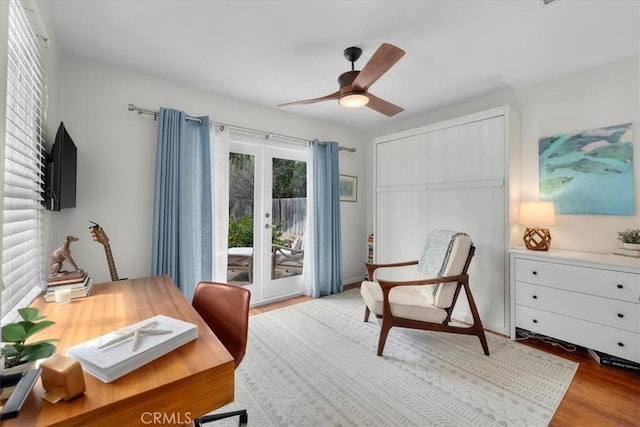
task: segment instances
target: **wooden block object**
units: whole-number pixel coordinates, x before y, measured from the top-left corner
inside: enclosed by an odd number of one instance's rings
[[[533,227],[526,227],[523,237],[523,240],[527,249],[537,251],[548,251],[550,247],[551,241],[551,236],[549,230],[545,228]]]
[[[45,391],[42,398],[52,403],[56,403],[61,400],[67,401],[84,393],[86,389],[83,372],[80,363],[77,361],[57,353],[41,363],[42,372],[41,375],[42,385]]]

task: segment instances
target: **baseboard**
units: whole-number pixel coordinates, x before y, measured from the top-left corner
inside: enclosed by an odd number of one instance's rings
[[[361,283],[359,282],[355,283],[346,284],[343,286],[343,290],[345,291],[353,289],[359,288]]]
[[[343,280],[344,285],[342,287],[346,290],[351,289],[355,287],[359,287],[363,280],[366,280],[364,276],[360,276],[362,277],[359,277]]]

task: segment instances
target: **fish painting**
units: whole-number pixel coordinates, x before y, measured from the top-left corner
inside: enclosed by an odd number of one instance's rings
[[[584,158],[578,161],[564,164],[559,164],[555,165],[551,164],[546,165],[548,173],[552,173],[558,169],[568,168],[579,172],[595,174],[622,173],[622,171],[613,167],[607,163],[603,162],[586,159]]]
[[[633,148],[631,143],[617,143],[613,144],[607,144],[586,152],[585,155],[589,157],[601,158],[617,160],[626,163],[631,163],[633,152]]]
[[[571,182],[575,178],[571,177],[562,176],[562,177],[551,178],[544,181],[540,182],[540,191],[541,195],[547,195],[551,194],[564,187]]]
[[[547,149],[551,148],[552,144],[557,141],[562,137],[560,136],[553,136],[555,137],[551,137],[541,138],[539,141],[539,155],[541,156]]]
[[[560,148],[555,151],[549,156],[550,158],[557,157],[561,157],[574,152],[591,143],[604,140],[611,144],[617,142],[621,136],[627,131],[623,129],[612,132],[609,136],[599,135],[590,135],[581,133],[570,137],[560,144]]]
[[[623,124],[543,137],[538,139],[539,187],[540,200],[553,202],[556,214],[619,215],[635,215],[635,199],[636,195],[633,162],[634,147],[631,122]]]

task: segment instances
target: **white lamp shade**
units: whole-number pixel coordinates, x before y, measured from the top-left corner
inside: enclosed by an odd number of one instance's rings
[[[523,225],[542,226],[555,224],[555,214],[553,202],[522,202],[520,207],[519,224]]]

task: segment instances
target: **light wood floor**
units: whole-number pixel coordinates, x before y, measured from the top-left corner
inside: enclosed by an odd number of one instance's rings
[[[640,374],[615,368],[600,365],[591,358],[585,349],[579,348],[574,352],[568,352],[559,347],[536,340],[524,340],[519,342],[579,363],[579,368],[550,425],[554,427],[565,426],[597,427],[606,426],[640,426]],[[310,297],[303,296],[251,309],[250,315],[254,315],[310,300]],[[346,289],[354,287],[350,284]]]

